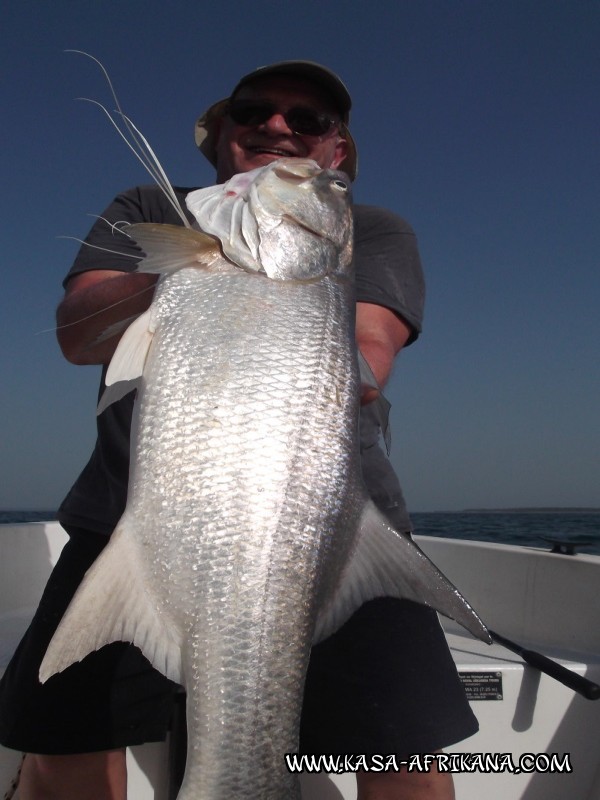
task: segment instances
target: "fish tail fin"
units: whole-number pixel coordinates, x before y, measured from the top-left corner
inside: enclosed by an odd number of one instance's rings
[[[358,543],[341,580],[339,587],[318,616],[314,641],[321,641],[336,630],[364,603],[374,598],[386,596],[408,599],[425,605],[456,621],[481,640],[491,644],[491,638],[481,619],[453,585],[430,560],[409,535],[397,532],[370,499],[365,505],[361,519]]]
[[[174,625],[169,625],[163,614],[159,614],[144,584],[140,554],[132,538],[128,535],[126,518],[123,518],[106,547],[86,574],[51,641],[41,665],[39,676],[42,683],[106,644],[116,641],[128,641],[138,646],[154,667],[176,682],[181,682],[181,642]]]

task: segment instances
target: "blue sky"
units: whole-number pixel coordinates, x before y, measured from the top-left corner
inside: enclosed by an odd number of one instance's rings
[[[256,2],[97,2],[9,0],[3,7],[0,56],[3,156],[1,161],[3,248],[2,292],[0,508],[55,508],[86,461],[93,443],[97,369],[66,364],[50,332],[63,278],[78,246],[58,235],[81,236],[118,190],[149,181],[96,108],[73,99],[82,96],[109,101],[107,90],[96,67],[83,57],[64,53],[67,48],[86,50],[102,60],[113,78],[124,107],[153,144],[174,184],[193,185],[212,183],[214,174],[193,146],[193,120],[209,103],[227,94],[241,75],[262,64],[287,58],[309,58],[328,64],[344,78],[355,100],[352,127],[360,152],[360,173],[354,189],[356,200],[388,207],[408,219],[417,231],[429,289],[423,336],[401,356],[387,393],[393,404],[393,456],[412,511],[531,505],[600,506],[600,310],[600,109],[600,3],[596,0],[415,0]]]

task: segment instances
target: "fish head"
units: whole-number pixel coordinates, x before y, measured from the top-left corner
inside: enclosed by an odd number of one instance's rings
[[[190,193],[185,200],[201,230],[219,239],[224,255],[239,267],[261,273],[274,280],[317,280],[327,275],[334,277],[350,276],[353,232],[351,186],[349,178],[342,172],[323,169],[313,160],[290,158],[275,161],[264,167],[237,175],[224,184]]]
[[[284,280],[314,280],[328,275],[342,276],[349,271],[352,254],[352,232],[351,182],[345,174],[335,170],[323,169],[314,161],[294,159],[280,159],[271,164],[256,178],[254,206],[261,236],[259,251],[262,265],[269,277]]]

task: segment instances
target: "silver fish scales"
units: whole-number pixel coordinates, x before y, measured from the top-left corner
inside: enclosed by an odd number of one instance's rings
[[[148,254],[144,269],[164,272],[151,307],[125,334],[109,370],[107,403],[119,396],[121,382],[140,377],[132,435],[132,463],[127,507],[110,543],[86,577],[48,650],[41,673],[43,679],[106,643],[119,638],[135,642],[158,669],[184,685],[187,691],[188,759],[180,799],[222,800],[226,798],[280,800],[299,796],[295,778],[285,770],[284,753],[296,751],[303,684],[312,640],[328,635],[367,598],[391,593],[428,603],[485,637],[485,630],[471,608],[408,538],[394,532],[368,499],[360,477],[358,438],[358,369],[353,334],[353,292],[350,272],[352,223],[349,191],[342,175],[296,159],[283,160],[187,199],[203,230],[220,238],[222,250],[201,234],[167,226],[132,225],[131,234]],[[91,629],[89,619],[102,619]]]

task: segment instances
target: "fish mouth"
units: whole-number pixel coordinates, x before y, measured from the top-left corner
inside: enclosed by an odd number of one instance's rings
[[[336,237],[330,234],[328,230],[315,227],[309,222],[300,219],[292,214],[283,214],[282,219],[289,221],[296,227],[311,235],[317,239],[328,242],[335,247],[338,248],[340,243]]]
[[[301,220],[291,214],[284,214],[281,218],[290,222],[295,226],[321,239],[325,239],[329,240],[329,237],[319,230],[311,226],[310,223]]]

